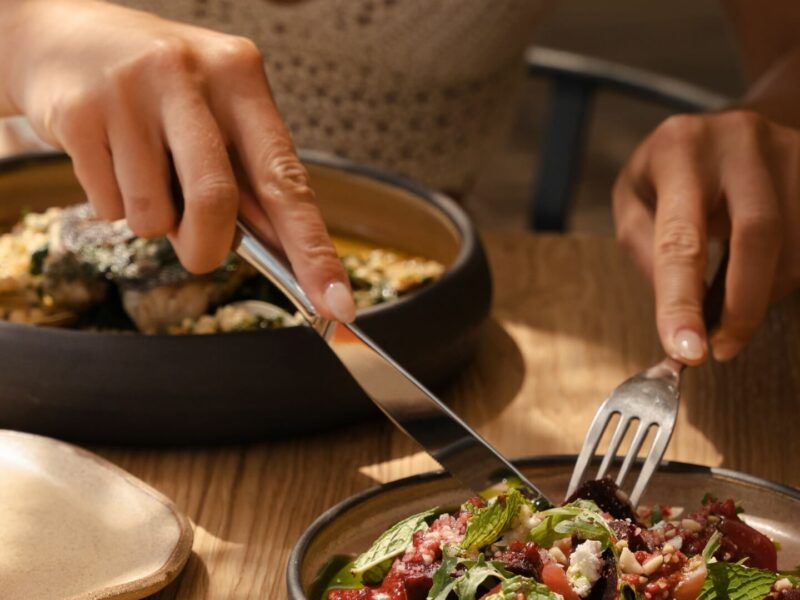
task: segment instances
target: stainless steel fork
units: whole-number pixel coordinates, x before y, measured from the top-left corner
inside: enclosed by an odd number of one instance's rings
[[[638,426],[615,480],[618,486],[622,486],[642,447],[651,428],[655,429],[651,446],[629,498],[633,506],[637,505],[650,479],[664,456],[674,428],[678,412],[681,373],[686,365],[668,357],[662,361],[625,381],[615,389],[599,408],[590,427],[579,455],[568,488],[567,497],[573,494],[583,480],[592,459],[611,419],[615,414],[620,416],[595,478],[600,479],[606,475],[626,434],[633,423],[638,421]],[[704,321],[709,332],[719,323],[724,297],[725,277],[728,261],[728,253],[726,249],[704,299]]]

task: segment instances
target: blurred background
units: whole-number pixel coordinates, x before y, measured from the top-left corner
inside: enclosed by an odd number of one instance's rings
[[[745,85],[740,69],[733,36],[720,3],[712,1],[674,0],[667,2],[644,2],[640,0],[563,0],[557,3],[532,40],[533,44],[586,54],[682,79],[734,98],[740,95]],[[671,113],[667,109],[610,92],[601,92],[594,102],[587,140],[588,145],[575,193],[570,222],[570,231],[613,235],[613,226],[610,205],[610,192],[617,172],[637,145],[656,125]],[[497,150],[485,160],[474,191],[464,202],[481,227],[521,229],[526,227],[526,207],[537,159],[535,147],[546,105],[548,83],[529,79],[524,85],[519,99],[513,103],[505,121],[496,128]]]

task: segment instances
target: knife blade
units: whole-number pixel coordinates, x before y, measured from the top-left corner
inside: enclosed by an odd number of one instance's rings
[[[355,325],[330,321],[320,316],[289,268],[260,241],[253,229],[240,219],[238,223],[238,240],[236,252],[265,276],[285,294],[309,324],[324,340],[365,393],[399,429],[415,441],[446,470],[468,488],[478,493],[509,478],[516,478],[528,490],[528,494],[540,509],[551,505],[545,494],[439,399],[428,390]]]

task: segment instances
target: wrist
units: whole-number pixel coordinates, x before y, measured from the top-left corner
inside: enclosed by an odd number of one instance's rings
[[[800,127],[800,47],[787,51],[781,59],[777,61],[759,78],[752,84],[738,104],[739,107],[752,110],[775,122],[792,127]]]

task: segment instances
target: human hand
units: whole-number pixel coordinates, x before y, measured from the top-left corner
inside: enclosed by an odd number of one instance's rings
[[[329,238],[303,168],[272,98],[257,46],[248,40],[164,20],[149,14],[90,0],[27,0],[18,4],[14,34],[18,50],[5,90],[14,108],[27,116],[40,138],[70,154],[77,177],[99,217],[112,220],[125,217],[135,234],[147,238],[168,235],[182,264],[190,271],[200,273],[215,269],[232,249],[237,213],[241,214],[275,246],[286,254],[301,284],[324,317],[348,321],[356,314],[348,279]],[[174,162],[184,197],[184,213],[178,216],[170,192],[170,161]]]
[[[703,322],[702,307],[709,238],[730,239],[730,253],[721,323],[709,341],[715,359],[723,361],[733,358],[751,338],[765,317],[769,304],[800,286],[800,131],[776,124],[746,109],[711,114],[674,116],[663,122],[636,150],[616,181],[613,194],[617,236],[654,286],[658,332],[667,355],[688,364],[700,364],[708,356],[708,339]]]

